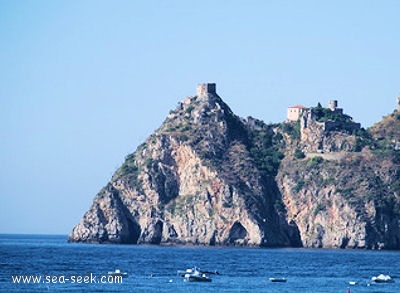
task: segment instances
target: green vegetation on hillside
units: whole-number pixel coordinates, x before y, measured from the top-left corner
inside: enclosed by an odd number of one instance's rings
[[[268,133],[264,130],[252,130],[248,132],[251,146],[249,150],[251,155],[253,158],[256,165],[261,172],[265,175],[270,175],[274,176],[277,174],[279,166],[281,161],[284,156],[282,152],[279,149],[279,145],[283,143],[282,135],[278,134],[274,134]]]
[[[326,108],[322,107],[320,103],[315,107],[311,108],[311,111],[315,114],[317,122],[335,121],[348,122],[352,122],[352,118],[350,116],[343,114],[342,113],[333,111],[328,108]]]
[[[290,136],[290,137],[292,140],[296,140],[300,139],[300,121],[295,121],[297,122],[286,122],[278,124],[280,129],[285,133]]]

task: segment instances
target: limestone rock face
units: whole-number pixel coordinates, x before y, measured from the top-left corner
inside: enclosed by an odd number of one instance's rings
[[[295,222],[300,231],[302,242],[305,247],[323,248],[341,248],[400,249],[400,198],[398,192],[392,193],[388,190],[393,179],[393,174],[397,169],[390,160],[378,160],[373,155],[357,154],[350,154],[335,161],[330,161],[318,159],[295,161],[287,159],[282,160],[281,169],[277,177],[288,214],[288,220]]]
[[[302,149],[306,152],[322,152],[326,153],[344,151],[350,152],[355,150],[355,135],[348,134],[348,130],[346,133],[339,131],[335,131],[335,129],[341,129],[343,123],[337,122],[317,122],[312,111],[306,111],[301,118],[301,141]],[[355,125],[354,129],[360,128],[358,123],[346,123],[346,128]]]
[[[84,217],[80,224],[74,227],[70,237],[71,241],[94,243],[104,242],[111,243],[136,243],[140,235],[140,227],[122,202],[117,190],[113,188],[111,184],[109,184],[99,192],[95,199],[93,204],[89,211],[85,213]]]

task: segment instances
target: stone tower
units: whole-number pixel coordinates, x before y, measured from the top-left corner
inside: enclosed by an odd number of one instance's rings
[[[205,83],[203,84],[198,84],[197,89],[197,96],[203,96],[207,94],[216,94],[216,84],[214,83]]]
[[[397,99],[397,111],[400,112],[400,95]]]
[[[337,109],[338,105],[338,101],[336,100],[330,100],[329,104],[329,108],[331,111],[335,111]]]

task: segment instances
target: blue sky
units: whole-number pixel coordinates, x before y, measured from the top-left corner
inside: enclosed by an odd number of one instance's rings
[[[126,155],[130,153],[154,131],[182,98],[194,94],[197,83],[216,82],[218,93],[238,115],[245,117],[250,115],[268,122],[284,121],[287,106],[298,104],[312,106],[320,102],[326,105],[330,99],[337,99],[341,107],[367,128],[395,109],[397,97],[400,93],[400,34],[399,1],[197,1],[22,1],[0,0],[0,140],[0,233],[40,233],[67,234],[88,209],[96,193],[105,185]]]

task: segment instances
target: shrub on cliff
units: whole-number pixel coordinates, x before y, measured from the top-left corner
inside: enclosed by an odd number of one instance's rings
[[[298,159],[302,159],[306,157],[305,156],[304,152],[299,149],[296,148],[294,152],[294,157]]]
[[[300,139],[300,122],[298,121],[296,122],[286,122],[281,124],[280,127],[283,132],[287,134],[294,140]]]

